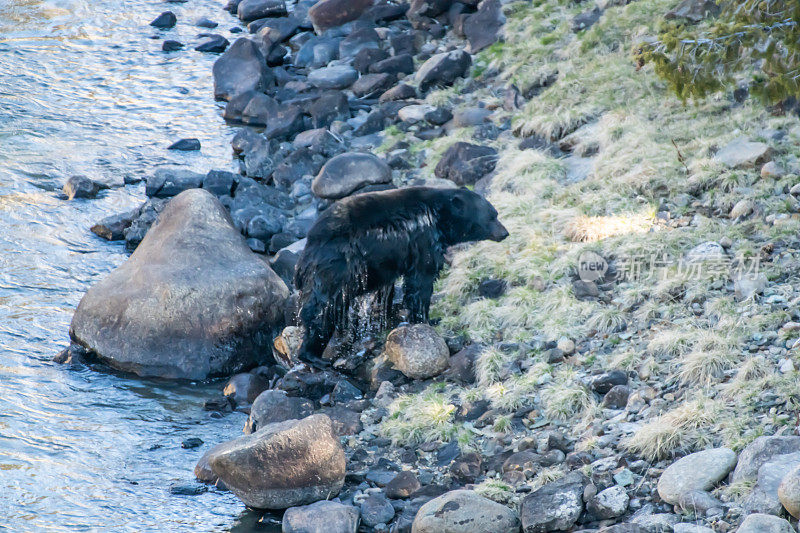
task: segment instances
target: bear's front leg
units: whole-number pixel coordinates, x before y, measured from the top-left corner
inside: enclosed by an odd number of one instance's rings
[[[331,300],[336,298],[323,294],[315,289],[300,309],[300,319],[305,331],[299,356],[300,359],[315,366],[324,365],[324,361],[320,357],[335,330],[335,322],[331,312]]]
[[[435,275],[427,274],[409,274],[405,276],[404,283],[403,303],[408,312],[408,320],[412,323],[424,323],[428,321],[429,311],[435,278]]]

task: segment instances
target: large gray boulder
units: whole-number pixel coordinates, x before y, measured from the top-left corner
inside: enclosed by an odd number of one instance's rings
[[[389,183],[391,179],[391,169],[384,161],[371,154],[365,153],[348,152],[336,156],[328,161],[321,169],[319,173],[312,182],[312,191],[318,197],[328,199],[338,199],[349,195],[358,189],[368,185]]]
[[[455,490],[442,495],[428,502],[420,508],[413,522],[412,533],[519,533],[519,520],[515,512],[503,505],[488,499],[471,490]]]
[[[345,456],[338,438],[334,436],[330,419],[324,415],[316,414],[301,420],[290,420],[267,425],[252,434],[237,438],[209,458],[210,469],[238,497],[249,507],[260,509],[282,509],[311,503],[337,495],[343,485],[346,465]]]
[[[270,351],[273,337],[283,327],[284,305],[290,293],[282,280],[257,256],[251,252],[222,205],[211,193],[201,189],[191,189],[180,194],[170,201],[130,258],[89,290],[78,305],[70,327],[71,338],[115,368],[148,377],[198,379],[226,375],[257,365]]]
[[[268,67],[266,61],[257,44],[248,38],[238,38],[214,64],[212,71],[214,80],[214,94],[216,99],[228,101],[235,96],[248,91],[263,91],[274,80],[274,76]]]

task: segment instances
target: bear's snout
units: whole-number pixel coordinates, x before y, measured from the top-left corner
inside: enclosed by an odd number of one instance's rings
[[[490,236],[489,238],[494,241],[499,242],[503,240],[510,235],[507,230],[499,221],[495,220],[492,224]]]

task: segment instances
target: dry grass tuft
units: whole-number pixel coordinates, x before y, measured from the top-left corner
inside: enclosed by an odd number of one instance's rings
[[[672,410],[646,423],[625,442],[625,446],[631,451],[639,454],[647,460],[657,460],[667,458],[681,452],[693,450],[710,442],[710,429],[716,421],[719,414],[720,408],[715,402],[703,399],[687,402]]]

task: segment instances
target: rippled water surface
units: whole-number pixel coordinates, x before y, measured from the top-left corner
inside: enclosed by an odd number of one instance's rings
[[[194,462],[210,445],[240,434],[244,416],[238,412],[215,420],[202,410],[202,402],[222,385],[169,385],[86,370],[73,372],[50,362],[51,357],[68,344],[68,326],[74,309],[87,288],[126,258],[121,245],[100,241],[87,228],[105,215],[132,208],[144,199],[142,185],[119,187],[125,177],[143,177],[160,165],[179,164],[201,170],[231,167],[228,131],[212,98],[211,66],[215,58],[191,50],[203,30],[192,23],[203,15],[221,23],[217,31],[227,36],[233,21],[216,0],[193,0],[179,5],[147,0],[0,0],[0,527],[15,531],[176,531],[247,530],[252,518],[231,494],[213,492],[191,497],[170,495],[169,484],[191,480]],[[58,197],[61,184],[73,174],[84,174],[114,186],[95,200],[68,202]],[[168,153],[165,146],[182,137],[199,137],[203,147],[201,153]],[[162,33],[147,24],[166,8],[175,11],[180,21],[176,28]],[[165,55],[154,34],[191,44],[183,51]],[[182,450],[181,441],[196,436],[206,441],[200,449]]]

